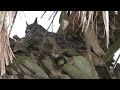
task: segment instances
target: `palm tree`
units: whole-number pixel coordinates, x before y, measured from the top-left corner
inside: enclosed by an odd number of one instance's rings
[[[119,15],[120,15],[118,11],[62,11],[60,16],[59,21],[60,26],[57,33],[59,33],[65,35],[76,36],[77,38],[80,36],[82,37],[85,43],[86,50],[82,52],[81,56],[82,55],[87,61],[89,61],[91,66],[96,66],[103,65],[108,71],[112,79],[113,78],[114,78],[109,70],[110,64],[108,68],[106,65],[107,63],[112,61],[113,56],[115,52],[119,49],[120,45],[120,41],[119,34],[120,34],[119,25],[120,20]],[[0,56],[1,60],[0,63],[1,69],[1,75],[5,74],[5,65],[8,65],[13,62],[13,58],[15,58],[15,57],[10,47],[9,41],[9,37],[8,30],[12,31],[11,30],[11,27],[10,29],[6,27],[5,26],[7,21],[6,18],[11,18],[10,25],[12,27],[14,23],[16,15],[17,15],[17,11],[11,11],[9,12],[5,11],[1,11],[0,14],[0,19],[2,23],[0,25],[0,31],[1,29],[0,36]],[[75,72],[77,72],[77,69],[71,68],[69,64],[65,66],[64,65],[64,70],[66,70],[66,67],[76,70],[74,73],[79,74]],[[53,15],[53,19],[50,25],[51,25],[58,11],[55,11],[50,17]],[[68,74],[72,75],[74,78],[74,75],[68,72]],[[78,68],[82,68],[80,67],[78,66]],[[83,78],[85,78],[84,76],[83,74]],[[49,25],[48,29],[50,27]],[[75,64],[74,62],[75,66],[77,63]],[[43,14],[44,15],[46,12]]]

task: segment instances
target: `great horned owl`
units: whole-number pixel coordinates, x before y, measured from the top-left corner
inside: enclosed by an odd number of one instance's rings
[[[28,43],[29,47],[33,48],[37,50],[41,49],[40,48],[39,45],[40,47],[43,41],[43,39],[46,33],[48,33],[48,31],[40,25],[37,23],[37,17],[34,22],[35,23],[33,23],[29,25],[28,25],[26,21],[27,26],[25,32],[25,41],[24,39],[25,43]]]

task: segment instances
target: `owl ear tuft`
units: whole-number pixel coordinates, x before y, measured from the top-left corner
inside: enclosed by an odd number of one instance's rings
[[[34,22],[34,24],[37,24],[37,16]]]
[[[27,20],[26,22],[27,27],[28,25]]]

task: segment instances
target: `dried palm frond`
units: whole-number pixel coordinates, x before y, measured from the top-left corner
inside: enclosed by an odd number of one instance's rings
[[[8,30],[8,26],[13,25],[15,17],[14,18],[15,13],[14,15],[15,11],[8,11],[10,12],[4,11],[0,11],[0,23],[1,21],[0,26],[0,71],[1,75],[4,75],[6,73],[5,68],[5,66],[11,64],[9,63],[13,63],[13,58],[15,58],[15,57],[10,47],[9,37]],[[7,20],[8,16],[11,20],[8,20],[10,21],[8,22],[12,24],[9,24],[7,26]],[[11,22],[12,20],[12,23]]]
[[[107,40],[106,45],[108,50],[109,40],[109,12],[108,11],[104,11],[102,12],[103,16],[103,19],[105,27],[106,33],[106,40],[107,38],[106,42]]]
[[[78,19],[79,17],[80,19],[78,20],[81,20],[80,26],[82,27],[82,32],[84,32],[84,35],[89,29],[90,25],[93,25],[91,27],[93,28],[95,23],[98,23],[96,22],[95,21],[96,17],[95,19],[94,16],[97,17],[98,13],[97,12],[99,11],[96,11],[96,14],[95,11],[79,11]],[[105,27],[106,37],[106,46],[108,50],[109,40],[109,11],[101,11],[103,16],[103,19]],[[117,10],[116,12],[115,10],[116,16],[118,14]],[[97,28],[97,25],[96,26]]]
[[[5,16],[7,12],[5,11],[0,11],[0,33],[4,22]]]

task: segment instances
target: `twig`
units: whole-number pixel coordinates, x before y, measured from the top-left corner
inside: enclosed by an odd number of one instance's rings
[[[51,15],[48,20],[50,20],[53,15],[56,11],[54,11]]]
[[[12,25],[10,28],[9,37],[14,24],[18,11],[15,11],[15,14],[13,18]]]
[[[55,17],[58,12],[57,10],[56,13],[55,13],[51,22],[48,28],[47,27],[47,32],[53,22]]]
[[[45,15],[46,11],[44,11],[43,16],[42,14],[41,18]]]
[[[120,57],[120,52],[119,54],[116,61],[115,60],[114,69]]]

